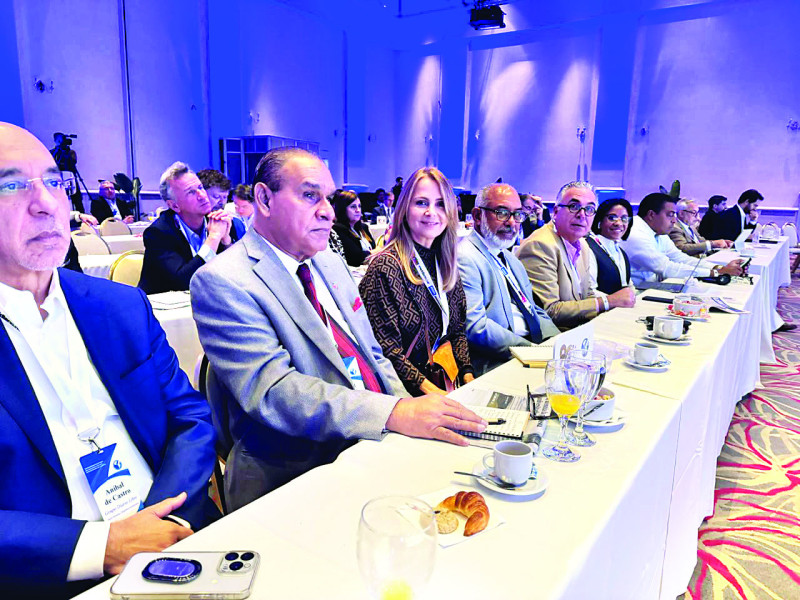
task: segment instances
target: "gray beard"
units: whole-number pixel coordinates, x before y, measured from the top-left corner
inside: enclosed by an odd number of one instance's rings
[[[479,224],[479,232],[488,248],[497,252],[508,249],[513,245],[516,235],[509,240],[503,240],[489,228],[486,221],[482,220]]]

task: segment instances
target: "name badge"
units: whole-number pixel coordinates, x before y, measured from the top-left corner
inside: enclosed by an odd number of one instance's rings
[[[364,383],[356,357],[352,356],[353,357],[344,357],[343,360],[345,367],[348,372],[350,379],[354,389],[361,390],[366,389]]]
[[[81,457],[80,463],[94,497],[96,503],[104,521],[112,521],[127,517],[138,512],[143,505],[134,486],[134,479],[127,467],[125,458],[115,454],[117,444],[110,444],[96,452],[94,451]]]

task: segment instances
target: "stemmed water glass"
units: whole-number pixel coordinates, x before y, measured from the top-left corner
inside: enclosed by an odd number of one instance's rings
[[[542,451],[543,455],[552,460],[560,462],[574,462],[580,459],[580,454],[570,449],[567,444],[567,420],[578,411],[582,398],[589,383],[588,369],[584,366],[565,359],[548,361],[545,370],[545,389],[552,409],[560,418],[561,430],[559,440],[557,444]]]
[[[388,496],[374,499],[366,503],[362,510],[358,528],[357,549],[359,569],[370,590],[370,598],[377,600],[410,600],[415,599],[430,577],[435,562],[437,530],[433,510],[427,503],[415,498],[399,496]]]
[[[584,431],[584,417],[588,403],[596,397],[604,382],[607,371],[606,358],[602,353],[581,349],[570,351],[566,359],[572,363],[584,366],[588,372],[588,382],[578,410],[576,424],[574,431],[568,433],[567,440],[570,445],[581,447],[589,447],[596,444],[596,440]]]

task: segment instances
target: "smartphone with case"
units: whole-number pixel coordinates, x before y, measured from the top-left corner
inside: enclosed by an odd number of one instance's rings
[[[134,554],[110,589],[113,600],[237,600],[249,597],[260,559],[258,552],[244,550],[235,550],[224,552],[146,552]]]

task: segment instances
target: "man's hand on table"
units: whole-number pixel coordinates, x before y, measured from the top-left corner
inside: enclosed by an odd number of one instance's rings
[[[608,303],[610,308],[620,307],[629,308],[635,305],[636,298],[635,289],[632,287],[624,287],[616,292],[607,296]]]
[[[130,215],[125,217],[124,216],[123,222],[127,224],[130,224],[134,222],[134,217]]]
[[[178,496],[166,499],[154,505],[145,508],[130,517],[111,523],[104,560],[104,570],[106,574],[114,575],[119,574],[132,555],[138,552],[158,552],[192,534],[192,530],[172,522],[162,519],[181,506],[187,498],[186,492],[182,492]]]
[[[433,394],[419,397],[402,398],[398,401],[388,419],[386,425],[387,429],[412,437],[435,439],[463,446],[469,445],[467,439],[458,434],[454,430],[482,433],[485,429],[488,423],[473,412],[456,401],[449,398]]]
[[[711,241],[712,248],[722,248],[724,249],[732,247],[733,243],[731,241],[722,239],[720,239]]]
[[[719,274],[727,274],[733,276],[741,276],[744,272],[741,266],[743,259],[737,259],[730,262],[726,265],[720,268],[718,271]]]

